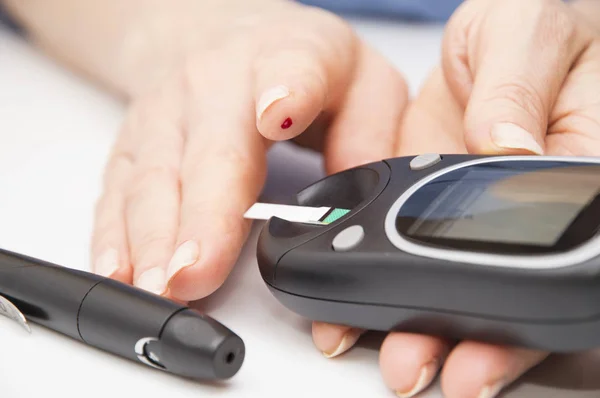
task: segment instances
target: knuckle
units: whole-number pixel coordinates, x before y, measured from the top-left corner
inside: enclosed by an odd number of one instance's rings
[[[179,77],[176,73],[166,78],[156,86],[150,87],[148,91],[137,96],[132,102],[127,111],[123,132],[129,135],[129,141],[136,140],[140,140],[144,138],[147,130],[155,124],[167,122],[176,123],[183,117],[183,88]]]
[[[103,174],[103,187],[106,192],[122,191],[122,181],[127,177],[135,162],[135,155],[125,146],[119,148],[115,148],[110,156],[107,166]]]
[[[542,2],[537,12],[537,18],[535,22],[537,27],[536,31],[539,32],[540,41],[544,44],[549,45],[559,45],[563,46],[572,44],[578,33],[578,29],[571,15],[565,11],[562,4],[558,4],[554,1],[547,0]]]
[[[236,31],[238,34],[234,35],[228,34],[206,45],[199,51],[193,52],[183,61],[181,70],[179,76],[179,81],[181,81],[184,88],[188,90],[195,87],[202,87],[205,82],[213,80],[223,75],[224,68],[233,66],[240,69],[248,66],[246,61],[257,44],[256,35],[250,34],[239,34],[240,32]]]
[[[467,31],[469,26],[473,23],[476,17],[480,15],[480,4],[473,1],[466,1],[461,3],[450,17],[446,25],[446,33],[452,35],[458,34],[463,34]]]
[[[349,62],[348,56],[348,48],[355,49],[349,55],[354,58],[357,46],[356,35],[352,26],[344,18],[329,11],[317,10],[313,10],[307,11],[313,15],[309,15],[310,20],[313,21],[315,28],[311,35],[310,41],[315,48],[325,48],[329,51],[322,51],[323,54],[329,53],[339,62]]]
[[[592,142],[596,142],[600,141],[600,119],[597,115],[600,110],[600,99],[597,99],[597,102],[593,105],[587,108],[572,109],[572,110],[562,115],[559,119],[554,121],[549,128],[551,134],[565,134],[574,133],[589,140]],[[591,149],[598,146],[597,144],[587,149]]]
[[[138,98],[132,103],[128,111],[127,118],[127,124],[129,132],[138,132],[147,120],[152,119],[158,110],[157,101],[151,94]]]
[[[131,254],[134,261],[134,266],[138,266],[147,263],[146,259],[155,253],[163,251],[165,247],[168,247],[172,240],[169,236],[163,235],[155,231],[147,231],[142,233],[135,244],[131,248]]]
[[[238,148],[234,145],[225,145],[212,149],[211,154],[219,159],[222,159],[224,163],[232,165],[238,165],[242,168],[250,167],[253,163],[246,152]]]
[[[572,79],[577,79],[579,85],[584,86],[583,81],[588,82],[595,87],[598,87],[600,82],[600,38],[596,38],[589,42],[589,45],[586,50],[581,55],[572,69],[570,77]],[[597,93],[597,91],[590,90],[586,93]]]
[[[187,154],[182,165],[181,176],[181,180],[182,184],[186,185],[191,183],[217,167],[223,168],[227,170],[224,174],[229,175],[234,177],[236,183],[251,180],[251,176],[255,175],[265,168],[266,159],[262,156],[251,157],[245,150],[238,149],[235,145],[221,145],[214,147],[206,145],[195,151],[192,151]],[[224,181],[228,187],[232,181]]]
[[[310,28],[299,29],[298,22],[284,25],[276,21],[283,34],[273,36],[271,25],[260,34],[262,38],[254,62],[254,68],[258,69],[268,62],[282,58],[289,62],[290,67],[295,67],[299,65],[313,65],[315,61],[350,63],[349,57],[354,55],[356,46],[356,36],[351,25],[341,17],[333,13],[317,7],[303,7],[301,12],[295,18],[309,26]]]
[[[93,251],[97,253],[99,248],[103,248],[119,246],[122,244],[123,238],[121,233],[114,228],[106,227],[97,229],[93,232],[92,237],[91,247]]]
[[[315,22],[320,26],[327,27],[327,30],[331,30],[340,33],[348,35],[354,35],[354,31],[350,23],[340,16],[330,11],[325,10],[318,8],[311,7],[307,9],[307,17],[311,20]]]
[[[138,143],[144,140],[148,125],[156,121],[158,115],[164,115],[164,108],[160,102],[164,98],[157,94],[147,94],[136,99],[132,103],[127,112],[124,129],[121,135],[126,146],[131,148],[136,147]]]
[[[122,148],[114,150],[108,162],[116,169],[122,169],[131,167],[135,162],[135,156],[133,152],[125,148]]]
[[[506,28],[521,25],[523,40],[531,40],[534,45],[543,48],[557,48],[562,52],[568,52],[580,47],[582,43],[583,24],[578,23],[570,7],[559,0],[529,0],[525,2],[521,0],[513,0],[495,1],[489,1],[492,7],[487,14],[497,23]]]
[[[133,175],[128,184],[130,198],[138,198],[143,199],[146,194],[149,194],[153,187],[157,186],[161,186],[166,184],[170,185],[179,181],[179,171],[175,168],[166,164],[151,165],[153,166],[139,167],[138,169]]]
[[[119,211],[121,207],[120,205],[122,201],[122,195],[117,192],[113,192],[105,191],[97,200],[95,203],[94,212],[94,216],[97,228],[102,224],[99,223],[105,222],[113,218],[115,213]]]
[[[523,79],[519,79],[512,82],[501,84],[494,88],[491,92],[487,102],[499,103],[503,103],[508,110],[516,110],[520,112],[524,112],[529,115],[532,119],[537,121],[546,120],[547,116],[547,111],[542,99],[541,95],[532,84],[528,83]]]
[[[529,26],[528,30],[533,33],[539,45],[549,46],[556,45],[563,47],[571,45],[578,34],[580,30],[573,15],[568,6],[561,1],[557,0],[530,0],[526,2],[519,0],[512,0],[504,2],[496,2],[495,7],[504,7],[504,14],[505,19],[514,21],[515,16],[514,11],[519,10],[518,18],[524,22],[528,21]]]

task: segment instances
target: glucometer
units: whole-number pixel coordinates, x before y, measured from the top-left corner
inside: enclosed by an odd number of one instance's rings
[[[465,339],[522,346],[556,352],[571,352],[600,346],[600,158],[572,157],[442,155],[425,154],[420,156],[389,159],[351,169],[326,177],[301,191],[285,205],[257,204],[247,212],[246,217],[267,220],[259,237],[257,255],[261,275],[272,293],[287,308],[310,319],[372,330],[423,333],[453,339]]]

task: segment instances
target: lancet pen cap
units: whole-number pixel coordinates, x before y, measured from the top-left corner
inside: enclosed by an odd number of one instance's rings
[[[191,309],[186,309],[176,313],[167,321],[158,339],[150,339],[136,348],[140,356],[150,364],[181,376],[196,379],[228,379],[237,373],[243,363],[245,354],[245,347],[241,338],[220,323]]]

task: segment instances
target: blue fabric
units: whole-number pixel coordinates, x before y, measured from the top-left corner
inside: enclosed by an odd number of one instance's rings
[[[447,20],[462,2],[462,0],[297,0],[300,2],[308,5],[317,6],[337,13],[361,15],[370,15],[384,17],[400,18],[410,20],[435,21],[439,22]],[[17,29],[17,27],[10,19],[2,9],[2,5],[0,0],[0,24],[9,26],[10,28]]]
[[[334,12],[346,14],[364,15],[368,15],[398,18],[410,20],[431,21],[439,22],[446,21],[453,13],[463,0],[297,0],[301,3],[320,7]]]
[[[398,18],[419,20],[444,21],[448,19],[456,8],[462,3],[462,0],[297,0],[308,5],[318,6],[334,12],[350,14],[371,15],[394,17]],[[6,24],[14,28],[14,26],[8,16],[3,12],[0,0],[0,24]]]
[[[18,30],[18,28],[16,24],[9,17],[3,8],[2,1],[3,0],[0,0],[0,26],[6,26],[14,30]]]
[[[0,2],[0,24],[3,24],[8,22],[9,21],[7,16],[4,11],[3,8],[1,1]]]

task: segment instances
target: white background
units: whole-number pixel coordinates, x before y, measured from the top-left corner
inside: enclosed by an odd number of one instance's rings
[[[393,393],[384,387],[378,368],[378,338],[368,338],[348,354],[333,360],[325,360],[312,345],[309,322],[291,313],[277,303],[264,286],[258,273],[254,249],[257,225],[233,274],[224,287],[201,305],[211,314],[241,335],[247,346],[246,361],[240,372],[228,383],[204,385],[183,380],[96,350],[35,325],[30,336],[8,319],[0,318],[0,398],[10,398],[51,396],[84,397],[134,396],[179,398],[207,396],[248,397],[312,396],[393,397]],[[99,183],[105,159],[122,117],[122,106],[78,78],[71,75],[7,32],[0,31],[0,247],[30,255],[73,268],[89,269],[88,252],[94,202],[99,193]],[[441,27],[414,26],[387,22],[359,21],[356,25],[360,33],[393,61],[408,78],[413,94],[438,59]],[[600,352],[581,355],[554,357],[529,375],[505,396],[510,397],[600,397]],[[271,164],[277,165],[277,172],[270,176],[267,192],[273,195],[285,194],[305,185],[320,175],[319,159],[307,153],[294,152],[291,162],[288,147],[280,147],[271,154]],[[437,385],[421,396],[428,398],[442,397]],[[304,168],[301,176],[296,173],[299,165]]]

